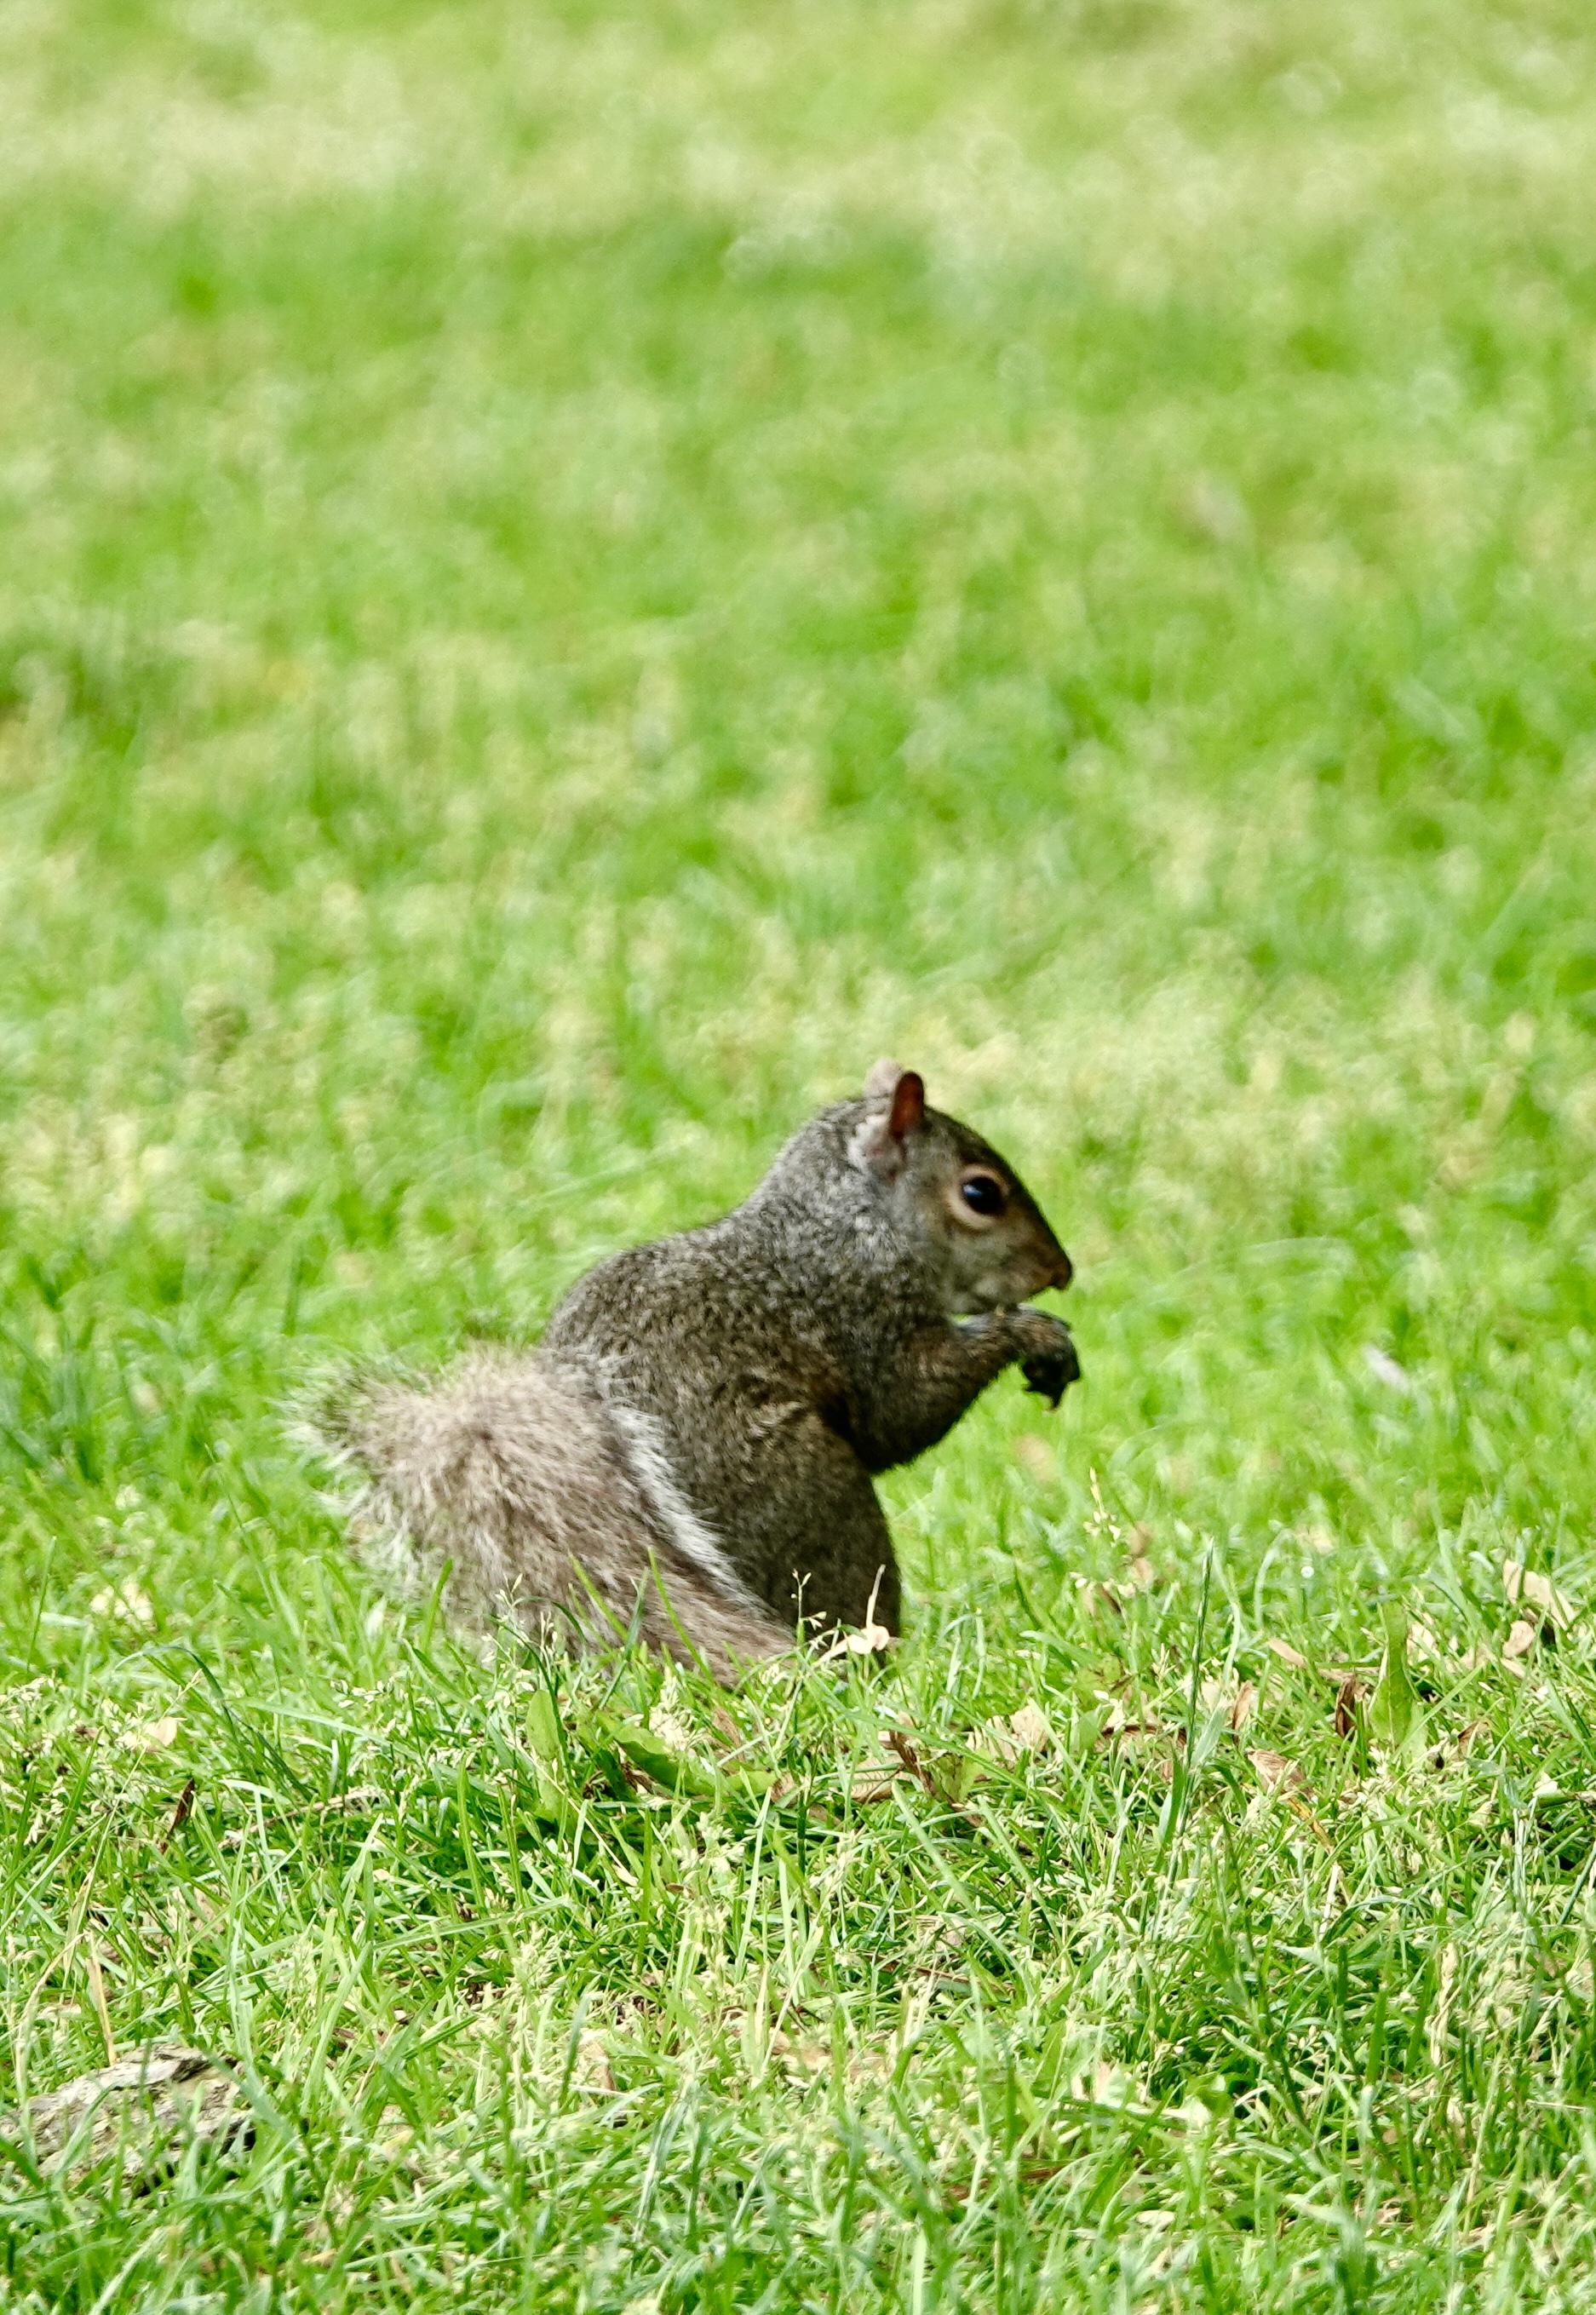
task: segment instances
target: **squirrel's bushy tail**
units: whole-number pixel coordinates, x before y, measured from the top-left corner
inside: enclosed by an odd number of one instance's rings
[[[792,1645],[792,1634],[743,1590],[678,1501],[654,1458],[616,1424],[595,1390],[536,1354],[476,1352],[430,1388],[383,1373],[345,1376],[324,1381],[298,1426],[336,1473],[352,1537],[373,1570],[406,1592],[430,1590],[447,1574],[445,1599],[453,1619],[481,1631],[502,1618],[528,1637],[595,1645],[631,1633],[685,1661],[700,1655],[721,1680]]]

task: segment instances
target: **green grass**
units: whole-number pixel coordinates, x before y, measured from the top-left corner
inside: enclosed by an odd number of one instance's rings
[[[1116,2311],[1596,2308],[1594,1442],[1596,1439],[1596,43],[1572,0],[847,0],[278,7],[37,2],[0,25],[0,1816],[6,2018],[21,2096],[103,2062],[93,1966],[114,2040],[191,2039],[249,2068],[259,2127],[241,2166],[191,2154],[152,2188],[0,2176],[0,2304],[106,2315],[167,2308]],[[891,1050],[1016,1159],[1076,1255],[1083,1385],[1051,1427],[1009,1382],[891,1491],[913,1619],[891,1668],[763,1681],[729,1707],[646,1662],[480,1663],[365,1586],[282,1430],[283,1404],[335,1352],[439,1362],[471,1333],[524,1338],[598,1254],[732,1203],[789,1129]],[[1326,1664],[1374,1665],[1389,1601],[1425,1624],[1423,1745],[1337,1734]],[[1556,1579],[1573,1613],[1507,1662],[1509,1560]],[[981,1770],[979,1730],[1033,1700],[1055,1741]],[[684,1771],[641,1778],[622,1738],[661,1711]],[[909,1731],[925,1774],[862,1797],[885,1729]]]

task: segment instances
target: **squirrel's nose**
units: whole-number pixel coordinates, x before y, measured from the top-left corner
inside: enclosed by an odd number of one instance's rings
[[[1061,1291],[1068,1286],[1073,1275],[1073,1264],[1066,1253],[1060,1248],[1059,1258],[1054,1267],[1051,1283],[1053,1288]]]

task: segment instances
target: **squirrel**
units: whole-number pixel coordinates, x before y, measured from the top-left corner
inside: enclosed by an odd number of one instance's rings
[[[472,1352],[433,1388],[374,1377],[335,1391],[311,1426],[324,1457],[357,1483],[350,1517],[357,1539],[409,1588],[440,1582],[452,1619],[479,1631],[503,1617],[525,1636],[590,1645],[627,1632],[685,1662],[696,1657],[722,1681],[794,1645],[794,1630],[900,1625],[900,1574],[873,1476],[914,1459],[945,1435],[989,1381],[1012,1362],[1054,1408],[1080,1371],[1068,1328],[1025,1298],[1069,1283],[1070,1260],[1015,1171],[967,1125],[927,1106],[922,1077],[883,1060],[871,1072],[862,1097],[825,1108],[787,1141],[754,1193],[725,1219],[609,1256],[575,1282],[532,1352]]]

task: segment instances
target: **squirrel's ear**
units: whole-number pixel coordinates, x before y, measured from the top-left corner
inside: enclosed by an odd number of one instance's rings
[[[897,1142],[923,1124],[925,1112],[925,1089],[923,1080],[918,1073],[907,1071],[900,1075],[893,1088],[887,1129],[889,1135]]]
[[[922,1078],[916,1072],[898,1070],[895,1064],[880,1062],[871,1073],[866,1090],[873,1106],[885,1105],[885,1118],[876,1116],[862,1128],[854,1148],[870,1167],[885,1179],[896,1178],[905,1166],[905,1139],[923,1123],[925,1113],[925,1091]],[[893,1072],[890,1082],[884,1076],[888,1069]]]

